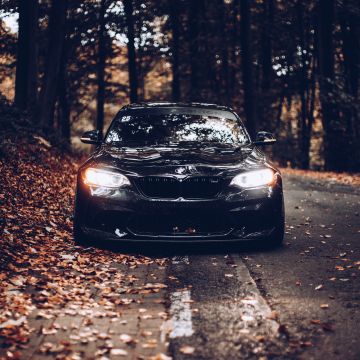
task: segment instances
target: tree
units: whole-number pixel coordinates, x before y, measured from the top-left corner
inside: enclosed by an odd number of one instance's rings
[[[60,131],[61,137],[64,143],[68,146],[70,145],[71,132],[70,113],[70,109],[68,89],[68,74],[67,70],[68,54],[68,46],[69,38],[70,37],[66,36],[64,45],[62,53],[62,60],[60,66],[59,82],[58,95],[58,108]]]
[[[137,68],[135,46],[134,24],[133,11],[133,5],[132,0],[124,0],[123,5],[124,3],[124,8],[126,21],[127,33],[128,64],[129,82],[130,92],[130,102],[133,103],[138,101],[138,87]]]
[[[217,40],[219,44],[221,57],[220,85],[219,94],[222,100],[223,104],[230,104],[229,73],[229,58],[228,53],[229,49],[229,45],[227,40],[228,36],[227,30],[227,26],[224,27],[224,24],[227,24],[226,8],[227,4],[222,0],[217,0],[216,13],[218,17],[217,25],[217,29],[218,38]]]
[[[172,73],[173,77],[172,82],[172,101],[179,101],[181,96],[180,92],[179,61],[179,45],[180,47],[179,40],[180,42],[179,27],[180,24],[179,17],[180,16],[179,11],[180,11],[179,0],[169,0],[170,15],[172,36],[171,52],[172,50]]]
[[[309,25],[305,28],[304,24],[305,14],[303,0],[298,0],[296,4],[297,20],[299,39],[298,43],[300,55],[299,54],[300,67],[298,72],[299,84],[299,89],[301,108],[299,120],[300,140],[300,167],[303,169],[309,169],[310,163],[310,147],[311,133],[314,120],[313,111],[313,107],[315,95],[315,80],[314,76],[315,66],[315,59],[309,59],[307,54],[311,53],[311,49],[307,41],[309,37],[308,33],[311,26]]]
[[[43,128],[47,131],[53,128],[54,108],[57,95],[59,80],[60,67],[62,56],[63,46],[65,34],[65,27],[67,7],[67,0],[53,0],[49,19],[48,40],[47,54],[45,61],[44,79],[40,94],[40,100],[38,113],[39,121]]]
[[[38,18],[38,0],[19,0],[18,4],[19,14],[18,52],[17,55],[16,74],[15,93],[15,103],[21,110],[28,110],[31,112],[35,109],[37,100],[37,40]]]
[[[97,76],[97,115],[96,126],[97,130],[99,130],[101,134],[103,133],[104,119],[105,88],[105,63],[106,59],[105,38],[105,30],[106,32],[105,24],[106,0],[101,0],[100,4],[99,17],[98,45],[98,53]]]
[[[271,106],[274,99],[273,82],[272,55],[273,50],[272,49],[275,5],[273,0],[269,0],[262,3],[262,11],[261,15],[262,19],[261,34],[259,54],[260,69],[261,73],[260,95],[261,95],[259,103],[259,126],[264,126],[268,127],[269,118],[271,118]]]
[[[318,8],[318,36],[319,46],[318,50],[320,77],[319,81],[320,87],[320,95],[322,115],[322,120],[324,131],[324,161],[326,170],[343,171],[347,169],[347,156],[346,152],[347,146],[343,126],[339,112],[335,103],[334,94],[335,73],[334,70],[334,49],[333,38],[334,16],[334,0],[320,0]]]
[[[240,10],[241,14],[240,25],[240,44],[242,52],[241,60],[242,64],[243,94],[244,92],[244,110],[246,118],[246,124],[251,137],[255,137],[257,127],[256,122],[255,94],[253,80],[253,68],[251,30],[251,19],[250,2],[247,0],[240,0]]]
[[[200,76],[199,55],[200,39],[199,23],[201,22],[200,18],[201,16],[200,12],[203,4],[203,0],[199,0],[195,1],[190,1],[190,5],[188,19],[188,29],[189,45],[190,67],[190,90],[189,94],[190,98],[190,101],[201,100],[201,96],[200,93],[202,89],[200,89]]]
[[[353,154],[357,154],[357,161],[351,161],[348,167],[352,170],[360,166],[360,147],[358,139],[360,135],[359,117],[358,114],[360,110],[359,99],[359,86],[360,64],[360,43],[359,39],[360,33],[360,13],[356,6],[356,0],[344,0],[339,13],[341,34],[341,49],[343,56],[342,66],[343,70],[345,101],[343,105],[343,111],[347,128],[347,133],[352,134],[352,138],[348,144]]]

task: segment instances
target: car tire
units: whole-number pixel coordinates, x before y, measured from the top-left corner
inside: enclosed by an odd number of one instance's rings
[[[266,239],[266,244],[269,248],[273,248],[280,247],[283,243],[285,232],[285,213],[284,198],[282,198],[282,200],[281,211],[274,230],[270,236]]]
[[[75,245],[80,246],[85,246],[87,242],[86,243],[85,235],[82,230],[75,217],[74,219],[73,230],[73,234]]]
[[[279,221],[278,225],[275,228],[271,235],[267,238],[265,242],[267,247],[272,248],[280,247],[282,245],[284,237],[285,227],[284,218],[282,217]]]
[[[85,235],[81,228],[81,215],[79,203],[79,196],[78,192],[76,192],[75,199],[75,206],[73,220],[73,234],[75,245],[80,246],[85,246],[87,242],[86,239]]]

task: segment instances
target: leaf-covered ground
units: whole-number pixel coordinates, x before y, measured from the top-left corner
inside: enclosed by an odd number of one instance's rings
[[[303,170],[287,168],[283,168],[282,171],[283,174],[299,176],[314,180],[324,180],[336,183],[355,186],[360,186],[360,174],[356,173],[357,174],[347,173],[341,173],[322,171]]]
[[[165,259],[152,259],[142,256],[131,256],[105,250],[75,247],[72,237],[72,222],[75,176],[78,162],[59,152],[40,136],[29,135],[25,137],[7,137],[0,162],[1,237],[0,278],[0,358],[35,358],[48,356],[59,359],[102,358],[109,356],[125,356],[134,352],[144,357],[165,358],[163,344],[159,344],[160,323],[166,316],[160,295],[165,286],[155,274],[164,265]],[[143,304],[148,301],[154,302],[150,313]],[[141,340],[131,337],[134,332],[142,332]]]

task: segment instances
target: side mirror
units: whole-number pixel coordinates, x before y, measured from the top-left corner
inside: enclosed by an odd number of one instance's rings
[[[102,139],[101,135],[99,130],[91,130],[93,131],[88,131],[84,133],[81,137],[80,141],[86,144],[91,144],[98,145],[101,143]]]
[[[276,141],[276,140],[272,133],[263,131],[259,131],[256,136],[256,139],[253,143],[253,144],[258,145],[271,145],[275,143]]]

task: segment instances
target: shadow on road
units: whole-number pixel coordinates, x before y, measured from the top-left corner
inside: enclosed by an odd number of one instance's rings
[[[111,252],[133,255],[141,255],[151,257],[169,257],[179,255],[212,255],[227,254],[236,252],[245,255],[249,252],[278,252],[283,250],[283,247],[270,247],[263,243],[250,242],[232,243],[221,242],[217,243],[191,243],[183,241],[185,243],[149,243],[141,242],[137,243],[125,242],[122,243],[118,242],[94,242],[92,247],[99,249],[113,251]],[[82,251],[86,251],[85,247]]]

